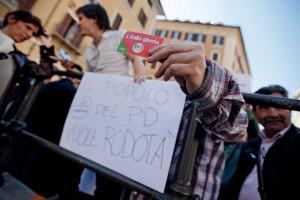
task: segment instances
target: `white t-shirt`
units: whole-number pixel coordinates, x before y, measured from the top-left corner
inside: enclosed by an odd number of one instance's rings
[[[122,39],[125,32],[124,30],[115,30],[111,31],[105,31],[102,36],[102,39],[98,46],[93,45],[88,48],[87,49],[84,56],[87,64],[87,71],[94,72],[110,74],[123,75],[129,75],[130,62],[127,56],[117,51],[117,49]]]
[[[129,75],[130,62],[127,56],[117,51],[117,49],[122,39],[125,32],[124,30],[115,30],[111,31],[105,31],[102,36],[102,40],[97,47],[93,44],[92,46],[88,47],[84,55],[87,66],[87,71],[92,72],[109,74],[122,75]],[[88,194],[93,195],[96,187],[96,175],[94,171],[85,168],[81,176],[81,180],[79,186],[80,191]]]
[[[0,52],[2,52],[6,53],[10,52],[14,50],[13,43],[14,45],[14,40],[0,30]]]

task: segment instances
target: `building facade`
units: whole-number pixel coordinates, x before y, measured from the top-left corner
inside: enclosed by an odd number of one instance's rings
[[[72,60],[84,66],[84,62],[82,55],[85,49],[90,45],[91,41],[89,38],[82,38],[79,32],[76,22],[76,16],[75,12],[78,7],[88,3],[99,3],[106,8],[113,29],[123,29],[145,33],[149,33],[159,36],[164,37],[166,43],[173,42],[178,40],[195,42],[204,46],[206,57],[214,60],[219,64],[227,68],[235,74],[243,74],[250,75],[250,70],[240,27],[228,26],[217,24],[172,20],[161,20],[157,19],[158,15],[164,16],[164,12],[159,0],[77,0],[0,0],[0,16],[4,16],[8,12],[20,8],[29,10],[40,18],[47,30],[52,36],[56,52],[58,52],[62,49],[70,54]],[[16,45],[19,49],[27,54],[32,59],[38,61],[39,53],[38,41],[34,40],[29,41]],[[148,78],[154,78],[154,74],[157,69],[159,64],[154,65],[146,64],[146,74]]]
[[[83,61],[81,56],[86,48],[90,45],[91,40],[87,38],[83,39],[79,33],[78,27],[76,23],[76,16],[75,12],[77,8],[85,4],[92,3],[99,3],[106,9],[110,19],[111,25],[113,29],[125,29],[138,32],[149,33],[155,27],[156,17],[158,15],[165,15],[159,0],[98,0],[47,0],[0,0],[0,16],[4,16],[7,12],[18,9],[26,9],[30,11],[41,19],[45,28],[52,36],[56,51],[63,49],[70,54],[71,58],[76,62],[83,64]],[[38,61],[39,53],[38,41],[32,40],[17,45],[18,48],[25,53],[32,59]]]

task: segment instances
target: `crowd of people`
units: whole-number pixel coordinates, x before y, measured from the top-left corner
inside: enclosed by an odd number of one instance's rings
[[[297,199],[297,181],[300,177],[300,130],[291,123],[291,111],[264,105],[252,105],[252,109],[245,112],[245,103],[237,82],[229,71],[210,60],[205,58],[205,49],[200,45],[193,43],[176,43],[158,45],[149,51],[149,56],[145,61],[151,63],[162,62],[155,75],[167,81],[173,76],[187,96],[177,140],[169,173],[168,182],[172,182],[176,177],[176,166],[181,155],[182,145],[187,133],[187,125],[192,107],[196,112],[197,129],[196,137],[199,142],[190,186],[193,195],[192,199],[211,200],[262,200]],[[76,164],[44,149],[22,140],[15,145],[7,168],[1,167],[0,199],[5,199],[7,192],[2,189],[6,183],[3,177],[4,171],[8,171],[11,175],[33,190],[36,199],[83,199],[87,198],[78,191],[83,172],[87,170]],[[124,30],[111,30],[108,16],[104,8],[98,4],[87,4],[77,9],[78,23],[82,36],[91,37],[94,41],[85,51],[86,68],[88,72],[122,75],[128,76],[131,64],[134,72],[133,79],[138,85],[145,81],[144,66],[142,59],[138,56],[122,54],[116,50],[124,35]],[[76,87],[70,79],[65,78],[60,80],[45,83],[41,88],[29,113],[26,118],[27,130],[58,145],[67,114],[76,91]],[[68,70],[74,70],[78,65],[71,61],[56,59],[53,45],[49,45],[50,35],[43,27],[39,18],[27,11],[17,10],[6,15],[0,34],[0,54],[14,54],[18,51],[14,45],[34,37],[40,38],[46,45],[41,46],[41,60],[37,68],[30,67],[28,76],[36,78],[46,79],[50,78],[53,64],[58,61]],[[121,185],[97,174],[96,187],[92,199],[144,199],[150,198],[136,192],[132,192]],[[0,114],[1,118],[12,119],[16,113],[15,109],[19,104],[14,99],[23,98],[28,88],[15,88],[19,93],[9,93],[10,97],[5,107]],[[280,85],[270,85],[259,89],[255,93],[260,94],[284,97],[288,97],[287,91]],[[251,114],[251,135],[246,140],[248,119]],[[22,70],[26,71],[26,67],[31,61],[23,54],[23,65]],[[257,122],[261,124],[264,129],[258,130]],[[26,199],[25,195],[17,199]]]

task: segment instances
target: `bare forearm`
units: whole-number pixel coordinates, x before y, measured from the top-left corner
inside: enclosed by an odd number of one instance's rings
[[[134,81],[137,83],[142,83],[145,79],[144,66],[144,62],[143,64],[142,58],[133,56],[131,56],[130,59],[131,59],[134,72]]]

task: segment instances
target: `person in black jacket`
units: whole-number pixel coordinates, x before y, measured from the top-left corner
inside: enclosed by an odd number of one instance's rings
[[[259,132],[259,137],[236,146],[233,152],[227,159],[220,193],[219,200],[272,200],[295,199],[300,199],[300,195],[298,189],[298,183],[300,179],[300,129],[296,128],[291,122],[291,112],[288,110],[261,105],[253,105],[253,112],[258,122],[265,128]],[[259,88],[255,93],[276,96],[288,97],[287,91],[281,86],[275,85]]]

